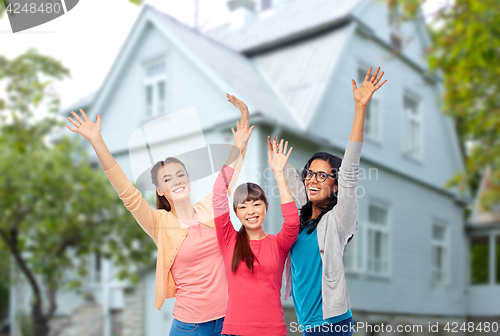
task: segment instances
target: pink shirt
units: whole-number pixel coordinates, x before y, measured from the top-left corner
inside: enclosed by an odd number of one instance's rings
[[[220,318],[225,315],[228,297],[225,269],[221,252],[217,242],[215,229],[200,223],[198,220],[179,220],[189,226],[187,235],[178,252],[171,269],[176,286],[176,301],[174,306],[173,315],[177,320],[188,323],[202,323]]]
[[[253,274],[243,261],[234,274],[231,270],[231,265],[237,233],[230,221],[228,201],[226,190],[234,170],[228,166],[224,166],[215,182],[213,194],[213,202],[217,237],[226,266],[226,272],[228,283],[229,298],[222,333],[245,336],[264,335],[271,335],[276,336],[287,335],[287,331],[280,296],[283,270],[286,257],[299,232],[299,215],[294,201],[281,205],[284,221],[281,231],[276,235],[270,235],[260,240],[250,240],[250,246],[258,261],[254,261],[254,269]]]

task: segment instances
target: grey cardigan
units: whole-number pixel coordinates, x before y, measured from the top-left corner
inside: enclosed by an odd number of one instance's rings
[[[344,314],[351,307],[345,277],[343,263],[343,251],[348,239],[354,234],[357,228],[357,192],[359,164],[362,146],[363,142],[348,141],[338,174],[338,200],[333,209],[323,215],[317,227],[318,244],[323,265],[322,288],[323,319]],[[304,184],[293,166],[287,162],[285,170],[285,177],[288,185],[295,199],[303,206],[307,203],[308,198]],[[292,281],[290,263],[290,259],[288,255],[285,268],[286,272],[285,285],[285,301],[290,295]]]

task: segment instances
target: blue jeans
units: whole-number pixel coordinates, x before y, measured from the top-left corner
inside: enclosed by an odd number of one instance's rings
[[[353,336],[353,330],[351,330],[351,326],[353,326],[353,318],[351,317],[339,322],[324,326],[316,326],[316,328],[312,327],[303,331],[303,336]]]
[[[169,336],[182,336],[186,335],[193,336],[220,336],[222,331],[223,325],[224,317],[218,319],[202,323],[188,323],[182,322],[174,318],[171,327],[170,331]]]

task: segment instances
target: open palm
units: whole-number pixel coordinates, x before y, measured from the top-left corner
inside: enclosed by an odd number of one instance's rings
[[[371,66],[367,73],[363,82],[359,88],[356,87],[356,82],[352,78],[353,96],[355,101],[364,105],[367,105],[371,98],[374,92],[380,88],[388,80],[384,80],[382,83],[378,84],[382,77],[384,73],[383,71],[377,78],[380,68],[379,66],[376,71],[370,79],[370,75],[372,70]]]
[[[249,120],[247,119],[242,119],[241,121],[237,121],[237,130],[235,131],[233,127],[231,128],[233,135],[235,143],[239,148],[242,148],[248,141],[251,135],[254,125],[250,127],[249,126]]]
[[[96,122],[94,123],[90,121],[90,120],[82,109],[80,110],[83,120],[73,111],[70,113],[75,117],[76,121],[69,117],[68,119],[76,128],[71,127],[67,125],[67,126],[72,132],[81,134],[84,138],[90,141],[101,135],[101,120],[98,114],[96,117]]]
[[[275,137],[270,146],[270,150],[268,152],[268,160],[270,168],[274,172],[283,172],[287,163],[289,157],[293,148],[293,147],[288,148],[288,141],[286,141],[283,148],[283,140],[282,138],[278,146],[278,144]],[[268,136],[268,142],[270,142],[270,138]]]

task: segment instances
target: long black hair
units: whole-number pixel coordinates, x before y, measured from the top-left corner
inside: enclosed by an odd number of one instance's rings
[[[301,208],[299,217],[300,219],[300,231],[308,229],[307,233],[310,234],[315,230],[317,226],[324,214],[331,210],[337,203],[337,198],[338,190],[332,193],[330,202],[323,207],[318,207],[321,211],[320,215],[309,225],[309,218],[311,217],[313,205],[311,201],[307,197],[307,203]],[[326,162],[330,164],[331,168],[330,174],[334,175],[334,178],[338,186],[338,174],[342,161],[343,160],[339,157],[326,152],[318,152],[311,157],[306,163],[304,167],[304,171],[308,170],[310,166],[313,161],[318,159]],[[302,175],[302,180],[304,184],[304,176]]]
[[[255,259],[258,263],[259,262],[251,249],[245,226],[242,224],[241,228],[238,230],[231,266],[231,270],[234,274],[243,260],[253,274],[253,264]],[[268,206],[268,202],[265,193],[260,186],[254,183],[249,182],[242,184],[235,190],[233,198],[233,209],[236,214],[238,205],[248,201],[254,201],[261,200],[267,208]]]

